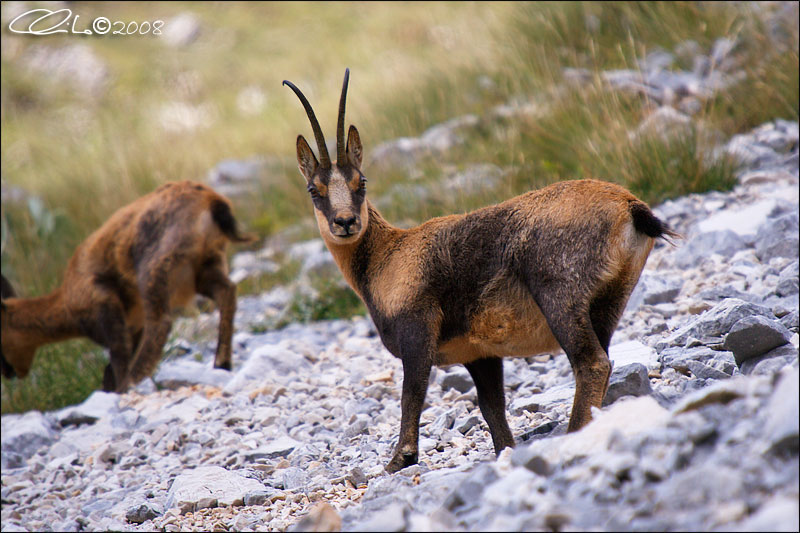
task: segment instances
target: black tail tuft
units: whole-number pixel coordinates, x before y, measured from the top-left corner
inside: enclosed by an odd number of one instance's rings
[[[17,376],[16,372],[13,367],[9,364],[0,350],[0,373],[2,373],[2,376],[8,379],[16,378]]]
[[[638,201],[634,201],[630,203],[629,207],[633,222],[634,228],[639,232],[653,238],[664,238],[668,240],[671,238],[680,238],[680,235],[670,229],[668,225],[655,216],[650,209],[645,203]]]
[[[256,239],[253,235],[239,233],[237,223],[232,213],[228,204],[220,200],[213,200],[210,206],[212,217],[223,233],[233,241],[238,242],[251,242]]]
[[[4,299],[14,297],[18,296],[10,283],[5,277],[0,274],[0,298]]]

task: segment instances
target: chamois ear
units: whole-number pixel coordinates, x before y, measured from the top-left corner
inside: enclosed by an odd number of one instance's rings
[[[348,133],[347,146],[347,157],[350,164],[360,170],[363,158],[363,149],[359,134],[355,126],[350,125]]]
[[[308,182],[310,182],[319,165],[319,164],[314,154],[309,145],[302,135],[299,135],[297,139],[297,156],[299,169]]]

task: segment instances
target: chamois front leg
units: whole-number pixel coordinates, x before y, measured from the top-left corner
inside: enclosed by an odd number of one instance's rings
[[[471,362],[464,365],[469,372],[476,386],[478,401],[481,412],[489,427],[495,450],[498,455],[506,447],[514,447],[514,439],[506,418],[503,382],[502,358],[488,357]]]
[[[97,320],[93,323],[91,331],[87,332],[87,336],[99,344],[106,347],[109,351],[109,362],[104,371],[103,384],[103,390],[109,392],[115,391],[118,384],[124,382],[129,370],[129,365],[132,358],[134,348],[132,340],[126,324],[124,312],[121,305],[110,296],[107,302],[99,305],[96,311]]]
[[[418,446],[420,417],[426,394],[432,365],[428,350],[423,350],[403,357],[403,363],[404,375],[403,380],[401,404],[401,424],[399,440],[392,459],[385,468],[386,472],[393,473],[418,462]]]
[[[220,312],[218,339],[214,363],[214,367],[228,370],[232,370],[232,347],[233,321],[237,305],[236,298],[236,285],[227,277],[224,267],[223,259],[219,259],[198,274],[197,287],[197,292],[214,300]]]

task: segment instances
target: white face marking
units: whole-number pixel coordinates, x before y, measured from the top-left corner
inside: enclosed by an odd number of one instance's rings
[[[335,213],[336,212],[348,209],[352,209],[352,204],[351,191],[343,174],[337,169],[332,171],[328,185],[328,194],[331,207]]]

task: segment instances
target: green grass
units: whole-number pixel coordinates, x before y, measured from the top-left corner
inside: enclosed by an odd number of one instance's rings
[[[69,5],[85,21],[101,15],[113,20],[168,20],[189,10],[201,21],[201,33],[190,46],[173,48],[147,37],[3,36],[0,88],[0,155],[3,184],[22,187],[41,200],[2,206],[2,270],[23,295],[39,295],[56,287],[72,251],[115,210],[169,179],[201,179],[222,159],[268,155],[275,160],[253,194],[234,199],[235,212],[245,227],[265,237],[301,223],[314,234],[311,206],[295,161],[295,138],[299,132],[311,139],[310,127],[298,101],[280,82],[290,78],[308,95],[329,138],[333,134],[343,67],[352,68],[347,120],[359,126],[368,162],[372,148],[387,139],[417,135],[434,124],[471,112],[483,119],[464,145],[420,164],[421,176],[414,180],[403,170],[366,165],[371,199],[379,198],[397,186],[428,187],[434,193],[425,201],[402,194],[382,210],[388,220],[407,226],[430,217],[477,208],[559,180],[592,177],[619,182],[651,204],[692,192],[730,188],[734,183],[735,161],[710,158],[715,143],[775,118],[798,119],[798,32],[789,19],[781,22],[786,38],[780,44],[771,40],[759,12],[771,9],[768,5],[705,2],[385,3],[227,3],[224,9],[205,3],[77,3]],[[704,102],[694,122],[704,125],[671,139],[628,136],[652,109],[652,102],[608,90],[597,77],[582,87],[564,90],[563,68],[586,68],[592,75],[608,69],[633,68],[648,53],[692,40],[706,53],[720,36],[739,41],[735,53],[744,79]],[[28,382],[2,381],[3,413],[75,403],[98,385],[99,370],[76,375],[77,361],[89,361],[86,345],[66,343],[40,353]],[[109,68],[105,89],[92,96],[69,82],[28,70],[26,56],[37,46],[61,47],[72,44],[87,45]],[[472,195],[443,193],[436,185],[448,173],[478,163],[493,163],[508,171],[497,189]],[[291,317],[307,320],[364,313],[355,295],[330,282],[316,302],[295,300]],[[209,110],[211,125],[188,131],[167,131],[159,125],[159,109],[174,101]],[[488,120],[490,109],[513,100],[535,100],[543,112],[506,121]],[[281,271],[242,283],[240,295],[266,290],[297,275],[288,266]],[[253,112],[240,111],[237,99],[243,88],[256,86],[264,95],[264,107]],[[678,56],[675,68],[692,69],[691,59]]]
[[[707,106],[707,120],[727,135],[731,135],[753,128],[771,120],[782,119],[797,120],[800,110],[798,63],[798,52],[796,44],[793,50],[777,50],[770,47],[762,63],[745,65],[746,77],[742,82],[717,95]]]
[[[301,264],[296,261],[283,261],[277,271],[269,273],[264,273],[242,280],[237,286],[237,293],[239,296],[257,294],[267,291],[277,286],[287,284],[296,278],[300,270]]]
[[[23,380],[9,381],[3,378],[2,402],[0,406],[2,414],[32,410],[47,411],[82,402],[87,397],[94,391],[102,387],[103,374],[107,361],[99,347],[87,340],[75,340],[41,347],[34,359],[33,368],[29,376]]]
[[[341,318],[349,318],[353,316],[366,314],[366,308],[358,296],[348,287],[344,286],[335,279],[323,278],[317,278],[312,281],[313,294],[298,292],[294,295],[288,306],[287,312],[277,327],[281,327],[292,322],[303,322]]]

